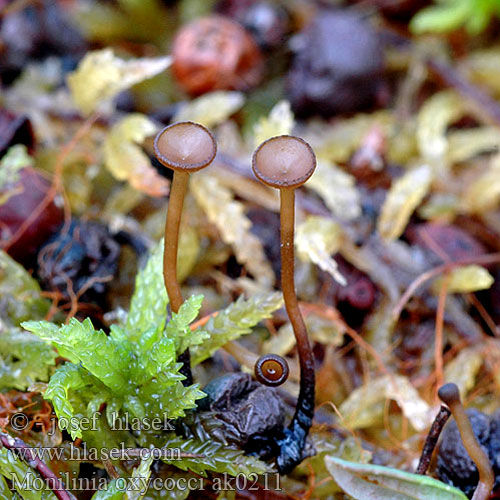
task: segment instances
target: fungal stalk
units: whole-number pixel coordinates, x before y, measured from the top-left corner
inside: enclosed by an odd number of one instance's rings
[[[154,143],[155,154],[159,162],[174,171],[164,234],[164,250],[163,269],[164,281],[172,312],[177,313],[183,302],[180,286],[177,277],[177,262],[179,230],[184,200],[188,186],[190,174],[206,167],[213,161],[217,148],[215,140],[212,135],[206,128],[199,124],[191,122],[178,122],[166,127],[158,133]],[[192,384],[189,349],[180,354],[178,360],[184,364],[180,372],[186,376],[185,385]]]
[[[469,455],[477,467],[479,474],[479,481],[473,496],[471,500],[485,500],[489,499],[495,482],[495,476],[490,461],[477,440],[466,412],[461,402],[458,388],[456,384],[449,383],[442,386],[438,391],[438,395],[441,400],[448,405],[458,427],[463,444]]]
[[[315,390],[315,379],[314,358],[306,327],[300,311],[295,290],[294,275],[294,247],[295,189],[305,183],[315,170],[316,159],[312,148],[300,138],[284,135],[269,139],[260,145],[254,153],[252,164],[254,174],[263,183],[280,190],[281,283],[286,310],[292,325],[298,348],[300,367],[300,390],[295,413],[289,426],[277,441],[279,449],[277,459],[278,470],[282,473],[290,472],[304,458],[304,448],[314,414]]]

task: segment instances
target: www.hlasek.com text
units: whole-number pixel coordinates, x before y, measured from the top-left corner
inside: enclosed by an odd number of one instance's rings
[[[102,448],[87,447],[84,442],[80,447],[75,446],[71,443],[69,447],[36,447],[30,448],[31,454],[41,461],[92,461],[117,460],[148,459],[152,457],[155,460],[160,460],[177,461],[182,460],[182,452],[180,448],[126,448],[122,442],[119,447],[111,448],[102,447]],[[8,451],[12,454],[12,449]]]

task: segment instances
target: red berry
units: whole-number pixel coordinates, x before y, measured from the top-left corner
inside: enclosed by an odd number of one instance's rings
[[[198,95],[209,91],[225,89],[244,90],[254,86],[259,82],[262,72],[262,56],[255,42],[249,33],[238,23],[222,16],[215,15],[198,19],[188,24],[181,29],[174,40],[173,49],[173,60],[172,71],[178,82],[185,91],[193,95]]]

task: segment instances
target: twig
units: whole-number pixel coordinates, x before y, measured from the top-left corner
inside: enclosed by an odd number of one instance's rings
[[[60,500],[77,500],[74,496],[66,490],[62,482],[49,467],[36,456],[30,447],[19,438],[14,438],[4,432],[0,432],[0,444],[6,448],[14,452],[32,468],[38,472],[46,482],[49,488],[53,491],[55,496]]]
[[[363,349],[372,356],[375,361],[380,372],[386,375],[390,375],[390,371],[385,365],[381,357],[374,347],[369,343],[359,334],[344,321],[340,314],[336,309],[323,304],[320,305],[301,302],[300,304],[305,316],[307,316],[310,311],[322,317],[330,320],[335,324],[340,324],[344,329],[346,334]]]
[[[417,474],[424,475],[429,467],[432,456],[442,430],[451,414],[450,410],[446,407],[442,405],[432,424],[424,444],[421,456],[415,473]]]
[[[500,262],[500,253],[493,253],[479,256],[470,257],[445,264],[433,268],[423,273],[419,276],[411,283],[394,308],[393,313],[393,320],[397,321],[405,305],[418,288],[427,281],[445,272],[453,270],[454,268],[472,264],[485,265]]]
[[[64,162],[68,156],[75,147],[80,139],[88,132],[97,119],[99,115],[95,113],[85,120],[77,130],[69,142],[61,150],[57,158],[52,185],[43,199],[32,212],[29,217],[25,219],[17,231],[5,242],[0,245],[6,252],[25,232],[37,219],[40,215],[49,205],[58,193],[63,190],[62,177]],[[67,210],[65,202],[65,219],[68,218]],[[67,219],[64,224],[67,225]]]
[[[120,476],[118,472],[112,462],[108,459],[103,459],[102,462],[107,473],[111,479],[118,479]]]
[[[427,67],[441,78],[445,84],[455,89],[464,97],[475,104],[491,121],[496,127],[500,126],[500,106],[498,102],[480,88],[467,80],[458,72],[451,67],[430,58],[427,62]]]
[[[448,289],[448,287],[451,275],[447,273],[444,278],[440,287],[438,299],[438,304],[436,313],[435,336],[435,342],[434,351],[436,375],[436,391],[443,383],[443,339],[444,319],[446,300]]]

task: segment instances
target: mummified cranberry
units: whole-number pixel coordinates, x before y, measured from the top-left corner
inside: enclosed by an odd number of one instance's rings
[[[198,416],[203,423],[205,411],[211,422],[211,432],[222,434],[224,440],[234,443],[250,452],[254,452],[262,456],[268,451],[269,441],[282,430],[285,415],[284,407],[280,397],[274,388],[264,386],[253,380],[249,374],[243,373],[230,373],[213,380],[202,389],[208,396],[200,401]]]
[[[27,148],[29,152],[33,151],[35,140],[33,129],[30,121],[27,116],[18,116],[6,110],[0,110],[0,156],[6,153],[9,147],[18,144],[24,144]]]
[[[260,51],[252,37],[240,24],[228,18],[215,15],[198,19],[184,26],[177,35],[174,41],[172,54],[173,58],[172,71],[178,82],[185,91],[193,95],[197,95],[210,91],[224,89],[245,90],[254,86],[259,82],[262,72],[262,57]]]
[[[20,9],[13,9],[9,14],[2,17],[0,21],[0,72],[3,83],[11,82],[25,67],[27,63],[33,59],[44,59],[48,56],[64,56],[63,68],[68,59],[80,58],[86,50],[87,45],[83,37],[71,20],[69,13],[64,10],[63,3],[56,0],[45,0],[41,2],[29,2]]]
[[[294,111],[301,116],[317,114],[329,117],[338,113],[354,111],[374,103],[383,68],[383,61],[381,43],[378,36],[369,24],[358,15],[351,12],[336,10],[325,10],[318,13],[314,20],[299,36],[296,43],[296,55],[288,77],[288,92]]]
[[[339,304],[346,302],[355,309],[360,310],[368,310],[372,307],[376,297],[376,288],[372,281],[363,273],[342,258],[338,257],[337,260],[340,271],[347,280],[347,286],[334,285],[335,294]]]
[[[64,228],[41,248],[38,257],[38,274],[45,287],[62,293],[67,299],[71,299],[70,286],[74,294],[81,295],[82,300],[97,301],[101,299],[107,288],[107,284],[114,276],[117,271],[120,246],[113,238],[106,226],[96,222],[86,222],[74,219],[69,228]]]
[[[49,181],[33,168],[28,167],[21,170],[19,180],[5,187],[3,191],[4,194],[15,192],[15,194],[9,198],[7,202],[0,206],[0,240],[3,246],[8,248],[8,252],[12,257],[26,265],[34,263],[37,249],[58,229],[63,219],[63,210],[52,200],[40,214],[13,244],[9,245],[9,241],[20,229],[23,224],[33,213],[46,197],[51,185]]]

